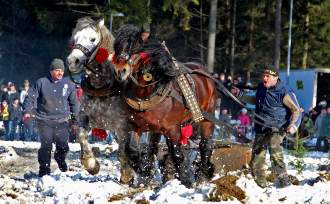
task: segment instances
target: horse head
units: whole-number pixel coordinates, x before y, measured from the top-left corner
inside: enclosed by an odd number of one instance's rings
[[[115,54],[112,59],[115,69],[116,76],[119,81],[125,81],[127,80],[137,73],[141,73],[144,77],[146,81],[163,77],[174,76],[176,71],[171,55],[163,44],[155,40],[144,39],[142,35],[143,30],[133,25],[123,25],[118,31],[114,45]]]
[[[123,81],[128,80],[129,76],[135,71],[133,70],[140,66],[140,58],[139,54],[141,50],[143,44],[143,40],[142,36],[143,30],[137,26],[128,24],[129,25],[122,25],[117,32],[117,37],[114,43],[115,56],[113,56],[112,61],[115,66],[115,70],[116,76],[119,81]]]
[[[79,74],[86,70],[86,75],[92,86],[99,88],[105,86],[113,76],[112,72],[113,68],[111,64],[111,60],[113,49],[113,45],[114,39],[110,32],[104,25],[104,20],[95,21],[89,17],[85,17],[78,20],[76,26],[73,30],[71,39],[70,40],[70,44],[72,47],[71,53],[67,56],[67,62],[70,73],[75,74]]]

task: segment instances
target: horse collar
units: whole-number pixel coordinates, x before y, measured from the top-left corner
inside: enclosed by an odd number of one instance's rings
[[[169,97],[170,91],[171,93],[172,82],[170,82],[160,88],[159,88],[147,99],[142,100],[142,99],[135,97],[131,91],[129,91],[125,92],[124,98],[127,104],[132,108],[138,111],[145,111],[151,109],[165,100],[168,95]]]

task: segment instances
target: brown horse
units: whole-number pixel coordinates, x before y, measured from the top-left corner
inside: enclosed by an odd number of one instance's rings
[[[129,106],[130,120],[135,132],[140,136],[142,132],[149,131],[158,134],[165,135],[169,140],[169,150],[179,176],[180,181],[187,186],[191,186],[195,179],[195,173],[192,167],[192,162],[185,154],[186,146],[181,144],[181,127],[188,124],[192,124],[192,115],[190,111],[186,106],[186,102],[178,85],[176,79],[181,74],[185,74],[192,88],[195,92],[196,99],[202,112],[214,113],[217,95],[215,84],[211,78],[206,77],[206,70],[201,65],[193,63],[177,64],[173,59],[165,47],[161,43],[151,40],[143,41],[141,37],[141,30],[133,25],[125,25],[118,30],[114,46],[115,50],[115,54],[112,60],[115,65],[115,70],[118,80],[127,82],[124,94],[126,101]],[[201,178],[205,178],[210,179],[213,174],[213,167],[210,161],[212,151],[212,147],[210,138],[213,132],[214,125],[210,121],[205,120],[194,124],[194,130],[200,129],[201,141],[199,145],[201,158],[199,171]]]

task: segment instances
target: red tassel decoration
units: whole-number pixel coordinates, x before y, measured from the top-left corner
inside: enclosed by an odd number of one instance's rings
[[[95,59],[98,63],[102,64],[103,63],[106,61],[109,55],[108,51],[104,48],[101,47],[101,49],[100,47],[95,57]]]
[[[145,52],[141,52],[140,55],[140,59],[141,59],[143,64],[146,64],[150,62],[150,58],[149,54]]]
[[[186,145],[188,141],[188,139],[192,136],[193,130],[193,128],[191,124],[188,125],[183,127],[181,127],[181,143],[182,145]]]
[[[102,140],[105,140],[107,137],[107,132],[105,130],[97,128],[93,128],[92,131],[92,136]]]

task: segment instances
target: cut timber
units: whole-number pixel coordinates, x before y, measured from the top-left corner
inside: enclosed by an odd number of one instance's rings
[[[248,166],[249,163],[251,159],[252,151],[251,153],[251,148],[249,145],[243,144],[221,144],[215,146],[211,159],[211,161],[214,165],[215,169],[215,173],[226,173],[230,171],[240,170]]]

